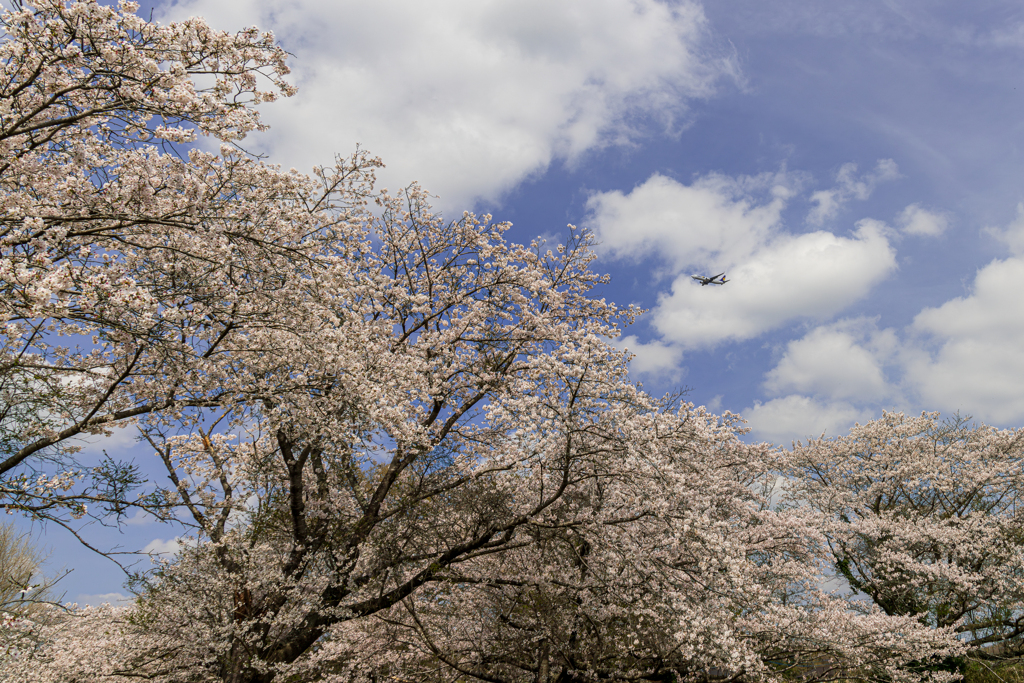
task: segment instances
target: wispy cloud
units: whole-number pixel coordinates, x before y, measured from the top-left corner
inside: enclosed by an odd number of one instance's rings
[[[817,205],[807,215],[808,224],[820,226],[828,220],[834,219],[845,204],[854,199],[862,201],[868,199],[874,190],[880,183],[893,180],[899,177],[898,165],[891,159],[883,159],[878,161],[874,170],[857,176],[857,164],[850,162],[841,166],[835,177],[836,185],[831,189],[814,192],[809,199]]]
[[[998,47],[1011,48],[1024,48],[1024,22],[1015,22],[991,31],[986,37],[984,42]]]
[[[993,227],[987,227],[983,229],[983,233],[995,238],[1006,245],[1013,254],[1018,255],[1024,255],[1024,203],[1017,203],[1016,217],[1005,228]]]

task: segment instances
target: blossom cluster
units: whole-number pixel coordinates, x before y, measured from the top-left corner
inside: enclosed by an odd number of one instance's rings
[[[885,413],[882,418],[855,427],[848,436],[800,444],[791,455],[792,499],[821,513],[821,527],[828,540],[829,550],[839,572],[854,590],[866,595],[888,614],[917,616],[933,626],[954,628],[962,640],[980,647],[1000,644],[1019,650],[1024,628],[1024,548],[1020,531],[1024,526],[1024,507],[1020,504],[1024,485],[1024,430],[1001,430],[983,425],[973,426],[958,417],[944,423],[935,412],[910,417],[901,413]]]

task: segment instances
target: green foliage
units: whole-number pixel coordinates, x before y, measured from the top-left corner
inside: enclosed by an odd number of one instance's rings
[[[1024,683],[1024,663],[1019,660],[1001,661],[986,661],[975,659],[968,659],[964,673],[964,683]]]

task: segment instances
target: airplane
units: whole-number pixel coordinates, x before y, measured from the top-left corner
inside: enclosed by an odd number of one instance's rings
[[[699,275],[693,275],[692,279],[699,281],[701,286],[712,285],[722,285],[730,280],[725,280],[725,273],[723,272],[711,277],[707,277]]]

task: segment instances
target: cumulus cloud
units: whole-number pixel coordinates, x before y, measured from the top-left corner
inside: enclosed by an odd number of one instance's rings
[[[893,329],[877,330],[876,320],[860,318],[817,327],[800,339],[789,342],[780,361],[766,376],[764,386],[770,394],[808,394],[831,399],[842,399],[862,401],[877,401],[892,395],[894,390],[886,378],[885,363],[899,352],[899,342]]]
[[[951,300],[939,307],[923,309],[914,319],[912,329],[931,344],[921,347],[907,364],[907,379],[919,393],[924,404],[946,411],[959,410],[980,419],[1002,424],[1016,423],[1024,418],[1024,391],[1021,380],[1024,374],[1024,297],[1019,296],[1024,289],[1024,258],[1011,258],[992,262],[978,272],[970,295]]]
[[[803,338],[789,342],[777,365],[765,375],[764,388],[768,396],[780,397],[753,407],[748,417],[762,436],[770,431],[769,417],[780,425],[802,424],[802,414],[820,415],[876,415],[882,406],[914,411],[924,409],[963,414],[994,424],[1010,427],[1024,421],[1024,392],[1020,379],[1024,374],[1024,300],[1018,294],[1024,290],[1024,258],[1010,258],[991,262],[978,272],[970,294],[921,311],[905,330],[878,329],[873,319],[845,320],[811,329]]]
[[[920,236],[939,236],[949,227],[949,219],[945,214],[926,210],[916,203],[907,206],[898,216],[896,222],[905,233]]]
[[[174,538],[165,540],[159,538],[151,540],[144,548],[142,552],[153,555],[176,554],[180,549],[180,542],[178,538]]]
[[[234,30],[250,24],[273,30],[280,43],[295,56],[290,62],[299,95],[263,108],[272,131],[249,142],[276,162],[302,169],[332,161],[334,152],[349,152],[358,142],[389,164],[382,181],[393,189],[415,180],[441,197],[442,205],[462,208],[475,198],[492,199],[559,159],[572,161],[589,150],[634,139],[638,120],[660,120],[661,125],[675,128],[689,98],[708,96],[721,75],[735,72],[731,59],[708,56],[706,20],[699,2],[576,0],[554,3],[537,0],[498,0],[417,2],[413,0],[275,2],[271,0],[181,0],[164,9],[163,21],[201,15],[216,27]]]
[[[676,279],[669,294],[662,295],[653,313],[653,324],[663,336],[685,347],[708,347],[724,340],[750,339],[794,319],[831,317],[868,293],[872,286],[886,278],[896,268],[895,253],[880,226],[872,221],[862,221],[850,237],[841,237],[822,231],[799,235],[783,234],[762,245],[746,260],[728,269],[730,284],[710,290],[701,286],[684,273]]]
[[[780,219],[788,201],[800,191],[801,176],[782,172],[734,178],[713,174],[697,179],[690,186],[657,174],[627,194],[617,191],[595,194],[588,202],[588,224],[597,232],[604,253],[614,257],[637,259],[654,256],[666,263],[675,277],[669,292],[662,292],[650,320],[664,342],[686,349],[712,346],[722,341],[750,339],[796,318],[828,319],[862,297],[896,268],[895,253],[888,240],[889,228],[878,221],[862,220],[848,237],[825,231],[797,234],[785,232]],[[685,267],[707,268],[710,274],[726,271],[731,282],[725,287],[701,287]]]
[[[1018,426],[1024,418],[1024,344],[1024,299],[1018,293],[1024,290],[1024,258],[1016,257],[993,261],[977,272],[970,294],[918,312],[911,325],[901,330],[878,329],[875,319],[844,320],[814,328],[801,339],[790,341],[776,366],[766,374],[763,387],[768,396],[780,396],[766,403],[756,405],[745,415],[760,436],[768,438],[799,426],[806,433],[808,416],[834,427],[843,421],[828,423],[825,415],[861,420],[876,414],[883,407],[914,411],[925,409],[967,415],[999,426]]]
[[[859,176],[857,174],[858,165],[852,162],[842,165],[836,175],[836,186],[831,189],[814,192],[810,199],[817,205],[808,213],[807,222],[813,225],[820,225],[836,216],[843,205],[853,199],[867,200],[879,183],[899,178],[898,165],[891,159],[883,159],[878,161],[874,170]]]
[[[791,395],[764,403],[758,402],[742,412],[754,436],[778,444],[785,444],[793,441],[819,437],[823,434],[833,436],[847,432],[856,422],[863,422],[871,419],[872,413],[843,401],[821,400],[801,395]]]
[[[854,318],[812,328],[804,337],[789,342],[777,365],[765,375],[764,388],[768,394],[779,396],[764,403],[757,402],[743,413],[755,436],[778,443],[786,443],[824,434],[834,436],[844,433],[856,422],[863,422],[876,417],[879,401],[902,401],[898,384],[889,381],[885,366],[897,363],[902,355],[900,341],[893,329],[878,329],[877,319]]]
[[[658,375],[663,377],[676,378],[682,373],[678,365],[682,359],[683,352],[681,348],[656,341],[641,343],[634,334],[614,340],[612,344],[617,348],[629,351],[633,356],[629,363],[630,372],[634,375]]]
[[[737,262],[768,240],[780,222],[781,213],[799,185],[799,176],[783,173],[766,173],[762,175],[733,178],[720,174],[708,174],[687,185],[657,173],[629,192],[613,191],[595,194],[588,199],[589,222],[599,235],[603,252],[616,257],[637,259],[656,253],[677,267],[718,265]]]

